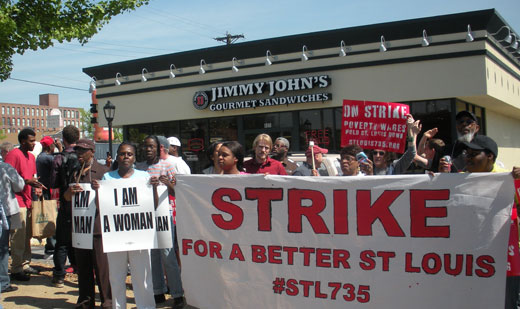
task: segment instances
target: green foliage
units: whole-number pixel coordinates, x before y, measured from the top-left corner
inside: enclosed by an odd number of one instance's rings
[[[91,118],[92,114],[90,112],[83,109],[80,109],[80,113],[81,117],[80,118],[81,124],[80,131],[83,132],[85,138],[88,138],[93,139],[94,133],[94,128],[92,124],[91,123]]]
[[[116,15],[133,10],[140,6],[148,4],[149,0],[0,0],[0,81],[7,80],[12,70],[12,57],[16,54],[23,54],[27,50],[45,49],[52,46],[57,42],[61,43],[65,41],[69,42],[76,39],[83,45]]]

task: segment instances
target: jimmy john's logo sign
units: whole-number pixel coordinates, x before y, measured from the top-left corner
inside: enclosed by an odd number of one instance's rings
[[[212,111],[219,111],[270,106],[304,103],[327,101],[332,99],[332,94],[318,91],[304,94],[288,95],[284,96],[283,94],[298,91],[318,90],[323,88],[327,88],[330,84],[330,79],[328,75],[322,75],[318,76],[313,76],[251,83],[217,87],[212,88],[211,91],[202,91],[196,92],[193,98],[193,104],[196,109],[202,110],[208,107]],[[239,100],[231,100],[235,97],[252,96],[260,96],[267,95],[269,97],[255,99]]]

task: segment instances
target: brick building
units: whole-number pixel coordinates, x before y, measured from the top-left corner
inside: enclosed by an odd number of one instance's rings
[[[1,127],[2,133],[7,137],[2,141],[8,141],[17,144],[17,135],[24,127],[30,127],[34,129],[37,135],[37,140],[46,135],[53,135],[59,132],[65,125],[73,125],[79,128],[81,127],[81,117],[80,108],[64,107],[59,107],[59,99],[57,94],[43,94],[39,96],[39,105],[7,103],[0,102],[1,122]],[[60,116],[59,127],[48,127],[47,117],[51,115],[58,114],[58,110]]]

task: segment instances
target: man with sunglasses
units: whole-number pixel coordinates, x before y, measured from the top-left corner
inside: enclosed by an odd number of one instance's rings
[[[456,122],[457,140],[451,145],[447,145],[445,155],[449,155],[452,159],[451,164],[451,172],[459,172],[464,170],[466,166],[465,157],[463,152],[465,148],[464,142],[471,142],[475,137],[480,129],[477,118],[472,112],[466,111],[461,111],[456,116]],[[440,170],[450,170],[450,162],[447,162],[443,157],[439,162]]]
[[[294,161],[289,159],[288,156],[290,145],[289,141],[283,137],[278,137],[275,141],[271,155],[272,158],[276,160],[281,162],[284,167],[286,171],[287,175],[292,175],[298,167],[298,166]]]
[[[465,168],[467,172],[475,173],[476,172],[509,172],[506,170],[495,165],[495,163],[498,153],[498,146],[494,140],[484,135],[477,135],[470,141],[463,141],[462,143],[464,150],[466,164]],[[518,271],[514,272],[515,267],[508,267],[506,283],[506,303],[505,308],[516,308],[518,300],[518,295],[520,284],[520,278]],[[518,244],[518,234],[511,233],[509,241],[509,248],[516,248],[516,250],[508,250],[508,262],[509,266],[520,263],[518,252],[518,248],[514,245]],[[514,167],[512,174],[513,178],[520,178],[519,167]],[[513,209],[512,219],[516,223],[517,211],[516,205]]]

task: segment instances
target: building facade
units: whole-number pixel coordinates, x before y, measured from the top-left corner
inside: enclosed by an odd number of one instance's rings
[[[508,168],[520,162],[520,139],[513,137],[520,129],[520,52],[515,32],[494,9],[296,35],[215,47],[86,68],[85,73],[96,79],[98,99],[102,105],[109,100],[117,107],[113,126],[123,127],[125,140],[140,142],[148,133],[180,137],[192,167],[198,170],[207,162],[203,150],[212,142],[218,140],[238,140],[249,150],[255,135],[268,132],[273,138],[284,136],[290,141],[292,151],[304,151],[310,139],[333,152],[340,151],[343,100],[358,100],[407,103],[414,117],[423,123],[423,131],[439,127],[439,137],[448,143],[456,138],[455,114],[468,109],[478,116],[482,133],[494,138],[499,146],[499,159]]]
[[[20,131],[25,127],[29,127],[33,128],[37,135],[37,139],[47,135],[53,135],[60,131],[65,125],[73,125],[79,128],[81,127],[81,117],[80,108],[64,107],[59,107],[59,98],[57,94],[43,94],[39,96],[39,105],[18,104],[10,103],[0,103],[1,114],[2,120],[0,128],[6,136],[5,140],[16,144],[18,143],[17,136]],[[55,123],[47,121],[54,116]]]

